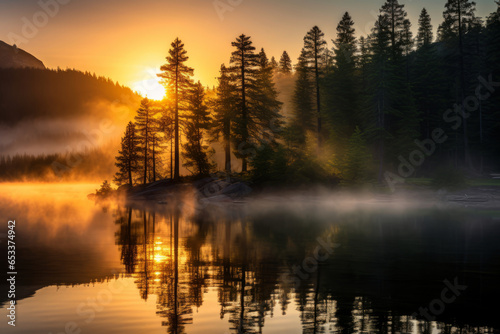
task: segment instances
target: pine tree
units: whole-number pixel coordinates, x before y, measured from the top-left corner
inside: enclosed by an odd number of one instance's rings
[[[235,123],[233,141],[235,142],[236,150],[235,155],[242,160],[242,171],[246,172],[248,168],[247,164],[247,160],[252,150],[252,145],[251,140],[254,129],[253,119],[251,115],[253,104],[251,100],[251,93],[257,90],[256,84],[259,61],[258,55],[255,54],[255,48],[252,44],[250,37],[243,34],[238,37],[231,45],[237,49],[232,52],[230,63],[230,67],[232,83],[237,88],[236,97],[237,101],[236,104]]]
[[[274,70],[278,70],[279,66],[279,65],[274,56],[272,56],[270,63],[270,64],[273,69]]]
[[[324,33],[315,25],[306,35],[304,38],[304,59],[307,65],[305,68],[310,70],[314,75],[313,79],[315,99],[315,103],[317,123],[318,152],[321,148],[322,144],[322,122],[320,86],[320,80],[321,80],[324,68],[322,62],[326,46],[326,42],[324,39]]]
[[[444,22],[438,27],[438,40],[444,41],[458,37],[459,39],[463,39],[464,34],[477,22],[477,18],[475,16],[476,4],[474,1],[466,0],[447,0],[445,7],[445,11],[443,12]]]
[[[404,61],[406,69],[406,82],[409,83],[410,81],[410,61],[411,63],[410,55],[414,48],[415,42],[413,38],[413,34],[411,30],[411,23],[408,19],[404,19],[403,29],[401,33],[400,42],[402,49],[405,61]]]
[[[255,139],[266,142],[272,141],[279,136],[279,132],[281,131],[282,119],[280,112],[283,103],[278,100],[278,93],[273,78],[273,72],[264,49],[261,49],[259,56],[259,66],[257,74],[256,86],[257,88],[251,95],[254,102],[254,108],[252,115],[256,126],[253,136]]]
[[[151,136],[151,141],[149,145],[149,168],[148,166],[149,174],[149,181],[154,182],[161,177],[161,172],[163,169],[162,153],[164,149],[164,144],[163,146],[164,139],[161,135],[160,127],[161,123],[155,119],[155,127],[154,131]]]
[[[179,130],[179,111],[182,110],[182,106],[186,103],[186,99],[192,84],[191,77],[193,74],[193,69],[189,67],[185,64],[189,58],[182,42],[177,37],[171,45],[171,49],[169,51],[169,56],[166,57],[167,63],[161,67],[162,73],[158,74],[159,77],[163,79],[164,84],[173,91],[174,97],[174,108],[175,112],[174,121],[175,158],[174,179],[179,179],[180,175],[180,170],[179,145],[180,141]]]
[[[359,48],[358,67],[361,73],[361,92],[367,92],[368,74],[368,64],[369,66],[371,56],[370,51],[370,41],[366,37],[361,36],[359,40]]]
[[[420,14],[417,41],[417,48],[412,74],[412,86],[419,114],[423,116],[421,127],[421,134],[425,138],[431,138],[431,131],[436,128],[441,126],[442,112],[447,106],[445,105],[447,93],[446,80],[445,73],[443,73],[443,65],[441,56],[436,52],[436,45],[432,44],[433,38],[431,19],[425,7]]]
[[[287,52],[285,51],[284,51],[280,59],[279,66],[279,71],[282,73],[286,74],[290,74],[292,71],[292,63],[290,58]]]
[[[334,62],[333,71],[326,78],[326,84],[328,91],[325,97],[326,114],[331,124],[332,137],[334,141],[335,150],[340,151],[359,123],[358,116],[359,83],[356,66],[357,59],[356,58],[357,47],[353,20],[347,11],[343,16],[337,27],[337,37],[333,42],[335,46],[334,51]]]
[[[157,110],[153,108],[149,99],[146,98],[141,101],[141,107],[137,110],[137,114],[135,117],[135,123],[137,130],[137,136],[141,150],[141,154],[143,173],[143,183],[146,184],[148,180],[148,167],[150,164],[150,146],[152,141],[153,135],[156,131],[155,116],[158,112]]]
[[[384,172],[386,149],[386,142],[390,137],[387,127],[387,116],[393,112],[391,104],[391,97],[394,91],[394,83],[389,79],[393,69],[389,60],[392,54],[391,41],[391,27],[386,16],[380,14],[370,37],[370,45],[371,61],[369,65],[367,104],[366,109],[367,113],[364,119],[366,132],[369,139],[377,144],[377,158],[379,162],[379,167],[378,180],[381,181]]]
[[[305,145],[306,141],[306,133],[309,131],[315,131],[315,111],[313,98],[314,96],[314,89],[312,76],[307,63],[305,50],[303,48],[295,69],[296,76],[294,92],[292,101],[293,105],[293,116],[291,122],[291,127],[296,138],[296,142]]]
[[[420,49],[421,47],[428,46],[433,42],[433,33],[432,29],[433,29],[431,22],[431,18],[426,9],[427,8],[423,8],[420,15],[419,20],[419,26],[417,38],[417,48]]]
[[[126,128],[125,134],[121,141],[121,149],[119,150],[115,165],[120,170],[116,173],[114,181],[119,185],[128,184],[133,187],[133,175],[139,170],[139,142],[136,135],[134,122],[129,122]]]
[[[163,135],[164,141],[168,141],[169,153],[169,159],[170,179],[173,179],[173,175],[174,163],[173,159],[174,151],[174,141],[175,133],[174,129],[175,121],[175,109],[171,100],[168,99],[164,101],[165,105],[164,104],[162,115],[159,121],[160,130]]]
[[[445,11],[443,12],[444,20],[443,24],[439,27],[439,39],[443,41],[449,41],[454,39],[458,39],[458,81],[460,84],[458,104],[463,106],[463,102],[466,96],[466,91],[467,87],[466,82],[464,45],[464,38],[465,34],[477,25],[477,19],[475,16],[475,2],[468,0],[448,0],[445,6]],[[463,117],[463,135],[464,161],[467,166],[471,164],[469,148],[468,128],[467,119]]]
[[[398,0],[386,0],[380,11],[385,18],[389,26],[390,45],[391,49],[392,60],[396,59],[401,55],[402,51],[401,39],[399,37],[404,29],[404,25],[407,14],[405,10],[403,4],[399,4]]]
[[[189,97],[189,113],[186,118],[185,127],[186,142],[183,146],[184,150],[183,154],[185,161],[184,165],[188,170],[194,168],[191,172],[198,175],[208,175],[214,166],[210,161],[210,158],[214,152],[205,142],[205,133],[210,130],[211,121],[208,108],[205,102],[205,89],[199,81],[193,87]]]
[[[223,65],[221,65],[220,74],[216,91],[217,96],[212,103],[213,113],[213,121],[211,129],[212,139],[214,141],[219,141],[222,137],[222,143],[225,153],[225,170],[227,173],[231,173],[231,146],[233,127],[232,120],[234,116],[236,99],[235,94],[236,88],[232,85],[228,69]]]

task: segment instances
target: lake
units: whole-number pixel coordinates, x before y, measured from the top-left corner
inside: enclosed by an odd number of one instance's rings
[[[416,203],[359,199],[325,195],[305,198],[298,196],[261,198],[243,203],[204,203],[185,197],[163,203],[128,203],[118,201],[96,204],[85,196],[98,188],[93,184],[2,184],[0,198],[2,270],[7,277],[7,222],[15,219],[16,273],[16,327],[8,325],[9,287],[4,279],[1,284],[0,333],[122,333],[498,333],[500,329],[500,210],[477,210]]]

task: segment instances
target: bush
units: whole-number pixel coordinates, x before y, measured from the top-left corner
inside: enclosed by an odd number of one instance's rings
[[[279,144],[275,143],[262,145],[258,150],[255,157],[250,159],[251,173],[251,181],[262,184],[277,184],[296,185],[316,183],[323,183],[330,178],[327,171],[315,160],[300,150],[290,150]]]
[[[113,190],[110,183],[106,180],[102,183],[100,189],[96,190],[96,197],[101,198],[106,198],[112,195],[113,194]]]
[[[369,183],[374,180],[373,165],[373,159],[364,139],[362,133],[358,127],[356,127],[355,131],[349,140],[345,152],[339,158],[331,163],[331,164],[334,169],[338,170],[343,183],[347,185],[360,185]]]

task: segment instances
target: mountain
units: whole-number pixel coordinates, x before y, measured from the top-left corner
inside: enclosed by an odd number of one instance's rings
[[[44,63],[32,55],[23,50],[18,48],[14,44],[14,47],[0,40],[0,68],[30,68],[45,69]]]

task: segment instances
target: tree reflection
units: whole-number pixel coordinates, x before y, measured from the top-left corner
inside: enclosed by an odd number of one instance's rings
[[[220,309],[220,318],[227,320],[227,329],[232,333],[262,333],[269,318],[274,317],[274,311],[285,316],[293,307],[299,314],[303,333],[431,333],[435,327],[446,333],[459,333],[469,328],[464,325],[416,320],[409,316],[434,297],[418,289],[408,292],[407,286],[387,285],[388,278],[401,276],[429,280],[429,276],[419,277],[422,268],[417,272],[410,264],[421,259],[421,254],[398,263],[398,269],[394,269],[388,259],[402,253],[409,255],[412,245],[404,241],[395,246],[393,236],[383,232],[383,226],[376,223],[361,229],[357,224],[345,225],[340,228],[333,222],[310,224],[307,218],[249,215],[244,209],[233,206],[224,208],[212,207],[205,211],[198,211],[172,204],[155,210],[127,207],[116,211],[116,241],[121,249],[121,259],[127,273],[133,276],[143,300],[155,294],[157,302],[157,313],[168,333],[186,333],[189,324],[193,324],[193,312],[203,306],[206,293],[211,289],[215,291]],[[316,238],[333,232],[336,242],[343,246],[297,284],[284,280],[282,274],[307,257],[317,245]],[[409,305],[395,304],[388,298],[395,291],[404,292]],[[403,240],[408,231],[401,230],[394,234]],[[487,328],[477,327],[473,330],[478,333],[489,333]],[[439,259],[426,265],[435,270]],[[274,222],[286,219],[286,228]],[[445,271],[438,273],[446,277]]]

